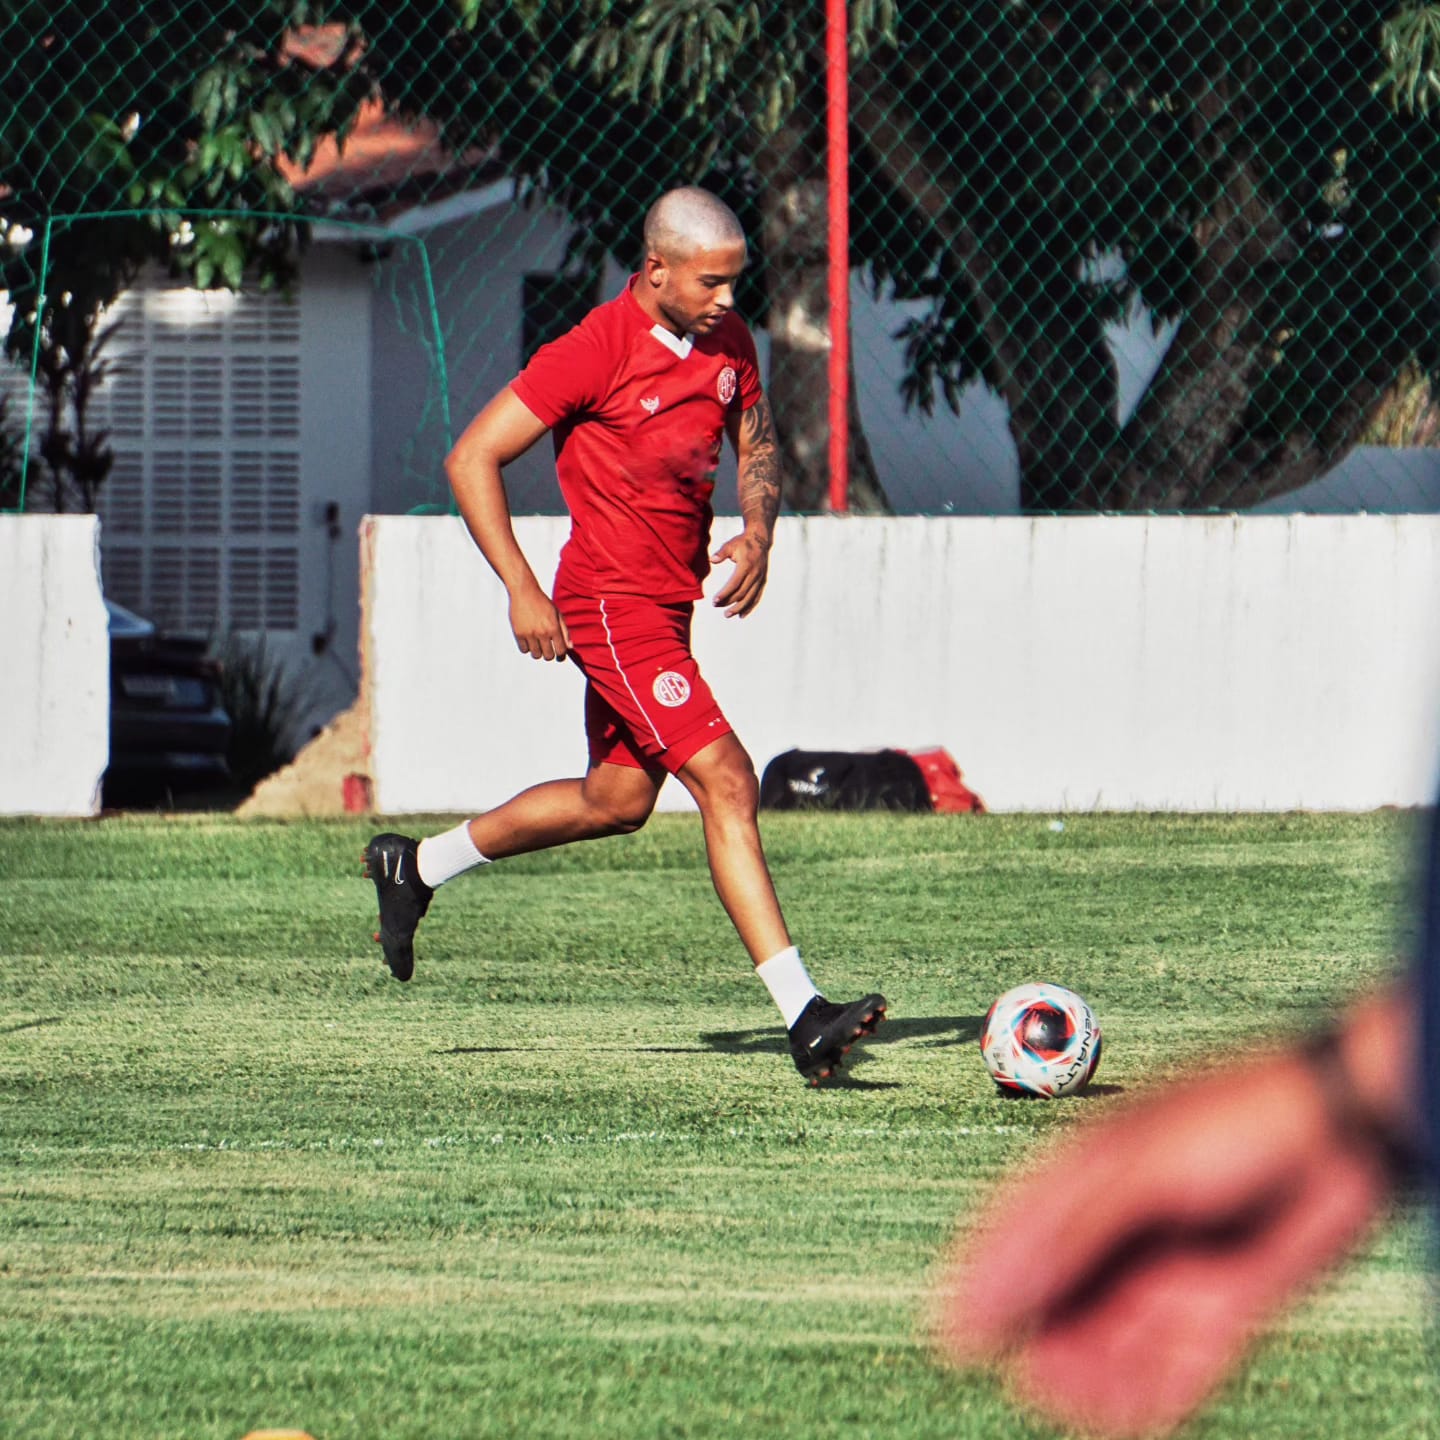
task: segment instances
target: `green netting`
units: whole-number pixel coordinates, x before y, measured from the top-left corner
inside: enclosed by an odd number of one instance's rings
[[[1208,512],[1299,503],[1381,510],[1435,508],[1436,233],[1440,132],[1433,115],[1440,8],[1314,0],[917,4],[861,0],[851,6],[852,507],[961,513]],[[7,348],[17,379],[0,420],[0,500],[93,505],[124,442],[87,420],[86,407],[113,377],[101,342],[112,305],[148,268],[196,286],[301,293],[327,245],[364,270],[372,301],[368,404],[377,420],[371,504],[397,510],[446,503],[439,464],[456,431],[546,337],[609,292],[632,265],[643,210],[668,186],[698,181],[726,197],[746,224],[755,252],[741,304],[768,339],[769,390],[788,464],[787,498],[793,510],[823,509],[828,481],[823,4],[396,0],[384,5],[212,0],[0,0],[0,280],[13,306]]]

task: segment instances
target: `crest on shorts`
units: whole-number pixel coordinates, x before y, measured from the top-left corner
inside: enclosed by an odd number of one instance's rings
[[[657,675],[652,686],[652,692],[659,703],[668,708],[674,708],[682,705],[690,698],[691,688],[687,679],[679,673],[671,670]]]
[[[728,405],[735,396],[737,385],[737,374],[733,367],[727,366],[720,371],[717,384],[718,394],[721,402]]]

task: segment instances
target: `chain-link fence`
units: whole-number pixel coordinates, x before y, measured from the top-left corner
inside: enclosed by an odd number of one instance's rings
[[[0,225],[14,377],[0,425],[0,481],[7,506],[107,507],[107,533],[278,525],[328,448],[305,452],[305,425],[362,437],[366,509],[444,505],[440,461],[458,429],[540,343],[617,288],[634,262],[643,211],[668,186],[698,181],[730,201],[753,240],[741,307],[759,331],[794,510],[824,508],[828,431],[823,4],[689,0],[391,0],[388,4],[285,0],[0,0]],[[1428,377],[1434,363],[1440,123],[1429,113],[1440,11],[1324,0],[1047,4],[856,1],[850,8],[851,506],[912,512],[1208,511],[1291,505],[1399,510],[1440,506]],[[543,459],[517,477],[516,509],[559,505]],[[176,297],[186,286],[213,294],[187,322]]]

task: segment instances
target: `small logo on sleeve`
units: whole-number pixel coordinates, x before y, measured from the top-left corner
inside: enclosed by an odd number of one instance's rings
[[[717,387],[719,398],[722,403],[728,405],[734,398],[737,386],[737,374],[733,367],[727,366],[719,372]]]
[[[653,416],[658,411],[661,402],[660,397],[657,395],[652,397],[642,397],[639,402],[642,408],[649,414]]]
[[[690,698],[691,687],[687,679],[676,671],[665,671],[658,675],[653,682],[652,689],[655,698],[660,704],[669,708],[680,707]]]

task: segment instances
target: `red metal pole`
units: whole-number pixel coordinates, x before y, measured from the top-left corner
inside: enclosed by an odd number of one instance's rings
[[[829,509],[836,514],[848,512],[849,289],[848,23],[846,0],[828,0],[826,13],[829,300]]]

